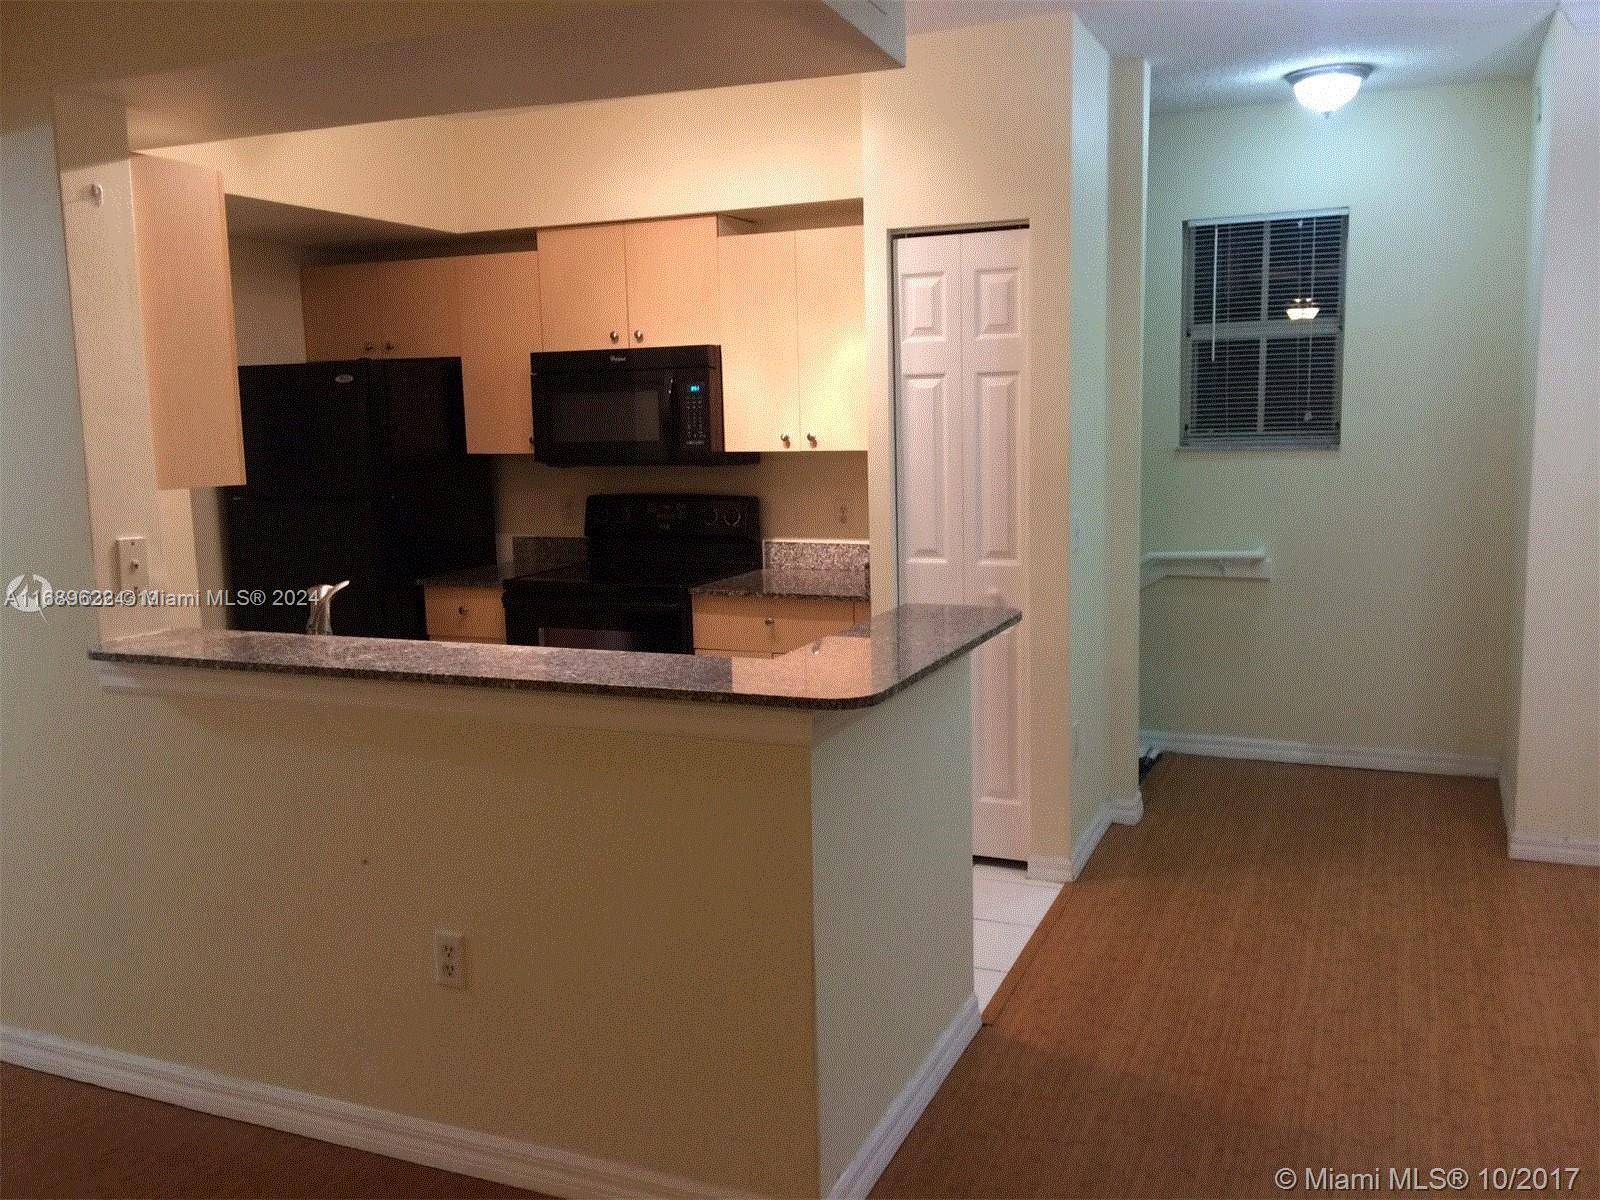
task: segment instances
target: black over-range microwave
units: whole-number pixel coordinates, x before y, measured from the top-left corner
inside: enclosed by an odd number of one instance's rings
[[[534,460],[554,466],[693,464],[714,465],[755,462],[759,454],[725,452],[719,345],[534,353],[531,357]]]

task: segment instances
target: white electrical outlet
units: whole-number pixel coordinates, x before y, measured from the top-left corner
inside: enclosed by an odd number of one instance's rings
[[[466,983],[464,949],[464,935],[455,931],[439,929],[434,932],[434,980],[441,986],[457,989],[465,989]]]
[[[116,538],[119,589],[140,591],[149,588],[148,549],[146,539],[138,536]]]

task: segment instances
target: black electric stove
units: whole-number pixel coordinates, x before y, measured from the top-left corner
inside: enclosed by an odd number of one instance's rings
[[[762,558],[759,501],[756,497],[661,494],[590,495],[585,508],[588,561],[514,577],[503,585],[507,641],[511,644],[690,653],[693,647],[690,590],[697,585],[760,568]]]

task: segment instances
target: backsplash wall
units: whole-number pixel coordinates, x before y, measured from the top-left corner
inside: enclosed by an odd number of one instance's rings
[[[768,455],[753,465],[721,467],[659,467],[551,468],[521,456],[499,456],[495,460],[496,508],[500,558],[510,561],[512,536],[582,536],[585,497],[595,492],[694,492],[753,495],[761,498],[763,537],[771,539],[866,539],[868,535],[866,452],[807,452]]]

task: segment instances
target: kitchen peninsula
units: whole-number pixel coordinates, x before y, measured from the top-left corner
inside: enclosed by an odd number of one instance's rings
[[[619,1191],[661,1194],[847,1195],[881,1168],[979,1024],[972,986],[970,652],[1021,620],[1010,608],[905,605],[776,657],[746,658],[185,629],[108,640],[92,652],[105,687],[150,695],[192,721],[213,721],[218,696],[248,699],[307,714],[333,745],[352,705],[406,706],[435,714],[440,737],[481,781],[481,753],[494,754],[493,784],[440,798],[450,826],[423,834],[414,815],[387,810],[382,793],[366,799],[367,821],[335,820],[311,861],[328,895],[355,907],[394,994],[350,994],[344,1001],[426,1014],[441,1067],[415,1094],[415,1113],[472,1111],[480,1128],[612,1171]],[[459,930],[468,945],[466,991],[458,996],[419,984],[414,958],[434,922]],[[378,1090],[391,1066],[379,1049],[327,1046],[321,1053],[355,1057]]]

